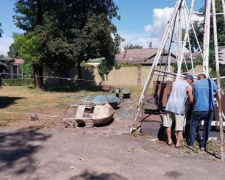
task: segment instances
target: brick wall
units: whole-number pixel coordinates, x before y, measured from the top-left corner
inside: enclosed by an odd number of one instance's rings
[[[142,66],[141,68],[137,66],[133,66],[131,67],[122,67],[118,70],[113,69],[109,74],[104,83],[108,84],[109,85],[123,87],[135,87],[139,86],[143,87],[144,86],[148,76],[151,69],[151,66]],[[100,76],[96,67],[86,67],[82,68],[83,78],[83,79],[88,80],[84,83],[99,85],[102,81],[101,77]],[[69,82],[76,83],[75,78],[77,78],[77,73],[76,69],[73,70],[69,72],[68,73],[68,77],[72,78],[73,79]],[[156,74],[154,74],[154,75],[151,82],[150,87],[153,87],[153,81],[158,80],[162,80],[163,77]],[[195,73],[198,73],[202,71],[202,67],[200,66],[196,66],[195,69]],[[53,81],[56,82],[60,80],[58,79],[49,79],[45,78],[45,82],[48,83]],[[164,80],[174,80],[174,78],[172,77],[167,76]],[[190,74],[192,74],[192,72],[190,69]],[[157,69],[161,69],[158,66]],[[46,75],[48,74],[46,70]],[[164,67],[161,68],[162,69],[164,69]]]

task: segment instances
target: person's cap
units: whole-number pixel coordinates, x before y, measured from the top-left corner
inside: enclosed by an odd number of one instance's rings
[[[193,79],[194,79],[192,75],[188,74],[187,75],[186,73],[185,78],[189,79],[193,81]]]

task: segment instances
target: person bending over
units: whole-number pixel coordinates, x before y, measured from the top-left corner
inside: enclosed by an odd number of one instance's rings
[[[172,88],[165,110],[165,114],[163,120],[163,126],[166,128],[167,142],[170,147],[173,143],[171,135],[171,127],[174,120],[175,122],[175,126],[176,136],[177,138],[175,147],[177,148],[181,147],[181,139],[185,123],[185,105],[188,99],[190,103],[193,103],[192,87],[191,84],[193,81],[193,76],[188,74],[183,78],[185,79],[181,80],[177,80],[172,84]]]

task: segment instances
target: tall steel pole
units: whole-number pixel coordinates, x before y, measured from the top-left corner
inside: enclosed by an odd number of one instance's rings
[[[186,22],[185,24],[186,28],[183,40],[182,42],[182,39],[179,39],[180,42],[178,43],[181,43],[181,47],[179,47],[179,52],[180,50],[179,54],[178,59],[178,65],[177,78],[175,79],[179,79],[179,78],[181,74],[181,69],[182,63],[184,56],[184,51],[186,44],[188,40],[190,27],[191,22],[192,14],[193,9],[195,0],[192,0],[190,9],[187,20],[185,20]],[[182,8],[184,11],[185,0],[182,4]],[[187,11],[188,13],[188,10]]]
[[[182,0],[177,0],[174,10],[167,25],[166,29],[163,35],[161,43],[156,55],[149,73],[143,89],[141,95],[140,99],[139,100],[137,112],[136,112],[132,126],[130,130],[130,134],[131,133],[139,127],[135,127],[135,123],[137,120],[139,114],[140,114],[143,104],[144,99],[151,81],[152,79],[155,68],[158,64],[158,62],[162,53],[167,40],[172,31],[173,31],[174,27],[174,22],[176,21],[177,13],[181,6],[181,3],[184,1]]]
[[[181,57],[182,53],[182,13],[181,15],[183,7],[183,1],[181,5],[181,6],[178,12],[178,59],[177,63],[178,61],[178,66],[177,75],[176,79],[180,79],[181,71],[181,67],[182,61]]]
[[[222,5],[224,18],[224,29],[225,27],[225,4],[224,0],[222,0]]]
[[[220,141],[221,145],[220,148],[221,160],[223,161],[224,158],[223,153],[224,140],[223,127],[222,109],[221,93],[220,76],[219,62],[218,49],[218,45],[217,28],[216,15],[215,0],[212,0],[212,8],[213,22],[214,40],[214,48],[215,54],[216,68],[217,82],[218,90],[217,95],[219,114],[220,133]]]
[[[210,12],[211,4],[211,0],[206,0],[205,3],[205,10],[204,27],[204,37],[203,42],[204,40],[203,45],[203,71],[208,78],[209,75],[208,69],[209,65],[209,50],[210,34]]]

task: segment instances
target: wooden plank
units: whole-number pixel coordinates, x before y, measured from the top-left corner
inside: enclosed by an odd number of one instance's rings
[[[83,117],[85,108],[85,105],[80,105],[77,110],[75,117],[77,119],[81,119]]]

